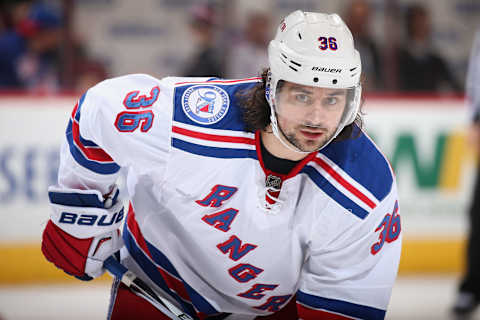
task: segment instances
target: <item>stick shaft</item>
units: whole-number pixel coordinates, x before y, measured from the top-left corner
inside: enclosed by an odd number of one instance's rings
[[[167,300],[156,294],[154,290],[132,272],[130,271],[112,256],[104,261],[104,268],[108,270],[112,275],[118,278],[135,293],[143,297],[164,314],[175,320],[193,320],[191,317],[180,310]]]

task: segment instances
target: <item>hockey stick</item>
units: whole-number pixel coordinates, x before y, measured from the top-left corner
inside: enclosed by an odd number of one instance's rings
[[[172,319],[177,320],[193,320],[190,316],[179,309],[167,300],[156,294],[154,290],[132,272],[130,271],[112,256],[104,262],[104,268],[110,271],[108,272],[122,281],[130,290],[149,301],[153,306]]]

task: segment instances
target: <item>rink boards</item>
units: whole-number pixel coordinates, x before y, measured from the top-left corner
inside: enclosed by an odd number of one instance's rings
[[[467,143],[468,111],[462,98],[447,97],[405,96],[367,97],[364,107],[365,128],[383,151],[395,169],[398,181],[404,243],[400,273],[433,272],[459,272],[463,267],[464,240],[467,229],[466,211],[468,207],[474,175],[476,167],[472,149]],[[0,283],[26,283],[68,279],[44,260],[40,250],[41,233],[49,216],[46,190],[47,186],[55,183],[58,164],[58,152],[72,108],[77,98],[71,95],[53,96],[5,94],[0,96],[0,217]]]

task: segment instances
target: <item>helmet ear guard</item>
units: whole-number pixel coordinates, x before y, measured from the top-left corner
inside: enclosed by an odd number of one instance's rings
[[[265,96],[271,108],[271,121],[273,133],[289,148],[294,149],[284,142],[279,132],[278,128],[275,104],[276,89],[280,80],[296,83],[302,85],[315,87],[347,89],[354,89],[353,97],[347,102],[344,114],[334,135],[323,147],[333,140],[346,126],[354,122],[360,106],[361,98],[361,87],[360,83],[361,67],[360,55],[354,47],[352,34],[339,16],[335,14],[314,13],[297,10],[286,17],[280,24],[275,37],[270,43],[268,49],[268,56],[270,68],[267,78]],[[294,150],[301,153],[301,150]]]

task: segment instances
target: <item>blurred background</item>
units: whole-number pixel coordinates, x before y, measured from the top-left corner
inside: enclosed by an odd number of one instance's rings
[[[224,78],[241,78],[255,76],[267,65],[266,47],[282,17],[296,9],[340,14],[350,27],[362,58],[365,98],[364,111],[367,131],[384,152],[394,168],[398,179],[404,243],[398,281],[394,288],[387,319],[451,319],[450,310],[465,264],[465,247],[469,228],[468,211],[472,199],[477,163],[476,149],[470,138],[471,113],[464,97],[466,72],[476,30],[480,27],[480,0],[229,0],[205,1],[183,0],[86,0],[16,1],[0,0],[0,319],[103,319],[107,310],[109,289],[108,275],[87,284],[70,279],[46,262],[40,252],[41,233],[49,216],[46,187],[56,182],[59,148],[70,112],[81,93],[103,79],[131,73],[146,73],[158,78],[166,76],[216,76]]]

